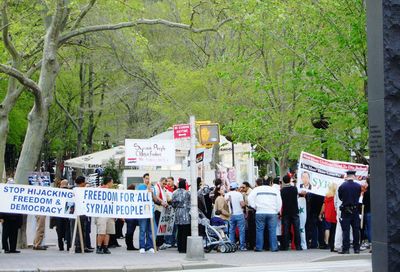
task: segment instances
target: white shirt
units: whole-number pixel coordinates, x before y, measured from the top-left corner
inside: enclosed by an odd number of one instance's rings
[[[277,214],[280,212],[282,205],[282,201],[281,196],[279,191],[269,186],[263,185],[254,188],[248,197],[249,205],[256,209],[256,214]]]
[[[228,206],[230,207],[231,213],[233,215],[239,215],[243,214],[242,205],[241,207],[241,202],[244,201],[243,195],[240,192],[236,191],[230,191],[225,195],[225,199],[231,202],[229,203],[228,201]],[[231,206],[230,203],[232,204]]]

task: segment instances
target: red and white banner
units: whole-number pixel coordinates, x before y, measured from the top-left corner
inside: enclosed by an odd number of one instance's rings
[[[302,152],[300,156],[297,181],[298,180],[297,184],[299,192],[304,190],[310,192],[320,195],[325,196],[329,186],[331,183],[335,183],[339,186],[343,182],[346,175],[346,171],[351,170],[356,171],[356,177],[358,182],[365,181],[368,175],[368,166],[366,165],[354,163],[329,160],[304,152]]]

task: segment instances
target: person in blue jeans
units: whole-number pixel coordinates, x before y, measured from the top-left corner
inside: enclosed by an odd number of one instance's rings
[[[138,219],[138,222],[140,230],[139,245],[140,249],[139,252],[142,253],[148,252],[149,253],[154,253],[154,247],[153,243],[151,227],[151,223],[150,219],[146,218],[147,219]],[[148,173],[147,173],[143,175],[143,183],[138,185],[136,188],[138,190],[148,190],[152,193],[152,197],[153,201],[157,204],[161,204],[162,202],[156,195],[154,186],[152,186],[150,181],[150,177]],[[156,232],[157,228],[157,227],[156,223],[154,223],[154,229]],[[154,206],[153,209],[153,219],[151,220],[154,220]]]
[[[245,219],[243,209],[245,205],[244,196],[238,191],[239,185],[235,182],[230,182],[230,191],[225,195],[225,199],[227,200],[230,207],[231,213],[229,224],[229,237],[232,243],[236,243],[236,228],[238,227],[239,231],[240,251],[247,251],[245,237]]]
[[[282,201],[280,191],[264,183],[264,179],[260,178],[255,181],[257,186],[255,187],[249,195],[248,198],[249,205],[256,210],[256,247],[255,251],[262,251],[264,246],[264,230],[266,226],[268,228],[269,236],[270,250],[274,252],[278,251],[278,245],[277,240],[276,231],[278,216],[282,206]]]

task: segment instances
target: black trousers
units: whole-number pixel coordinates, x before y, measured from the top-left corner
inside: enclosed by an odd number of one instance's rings
[[[159,247],[164,243],[164,236],[156,236],[156,246]],[[160,218],[161,216],[161,212],[156,210],[154,213],[155,217],[155,221],[157,225],[154,227],[158,227]],[[157,233],[157,229],[155,229],[156,234]]]
[[[350,247],[350,226],[352,227],[353,233],[353,246],[354,250],[359,250],[360,248],[360,221],[359,214],[356,212],[352,214],[349,214],[342,211],[341,218],[341,225],[343,233],[343,245],[342,250],[344,251],[348,251]]]
[[[191,232],[191,225],[189,224],[185,225],[177,225],[177,244],[179,253],[186,253],[187,247],[187,237],[190,236]]]
[[[58,240],[58,246],[60,250],[64,250],[64,242],[68,243],[67,244],[67,250],[69,250],[71,246],[71,233],[69,219],[67,218],[55,218],[56,222],[56,229]]]
[[[126,219],[125,221],[127,226],[126,231],[125,237],[125,241],[127,248],[127,250],[132,250],[134,249],[134,245],[133,241],[134,233],[135,230],[138,225],[138,219]]]
[[[18,222],[12,220],[10,221],[5,221],[3,222],[2,241],[2,246],[5,251],[9,251],[12,252],[16,250],[18,231],[19,226]]]
[[[255,246],[256,236],[255,237],[256,232],[255,215],[255,211],[253,210],[249,210],[248,212],[247,221],[247,225],[248,227],[246,233],[246,238],[248,245],[248,249],[250,250],[254,250]]]
[[[282,245],[281,246],[282,250],[288,250],[289,247],[290,233],[291,226],[293,225],[294,231],[294,241],[296,249],[301,249],[300,234],[300,226],[299,228],[300,222],[299,217],[296,213],[296,215],[286,215],[282,217],[283,235]]]

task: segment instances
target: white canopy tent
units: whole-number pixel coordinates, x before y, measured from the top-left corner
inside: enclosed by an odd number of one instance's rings
[[[64,162],[64,166],[69,167],[84,169],[95,169],[100,167],[104,167],[110,160],[115,160],[118,165],[120,159],[125,157],[125,146],[120,146],[109,149],[100,151],[90,154],[70,159]]]

